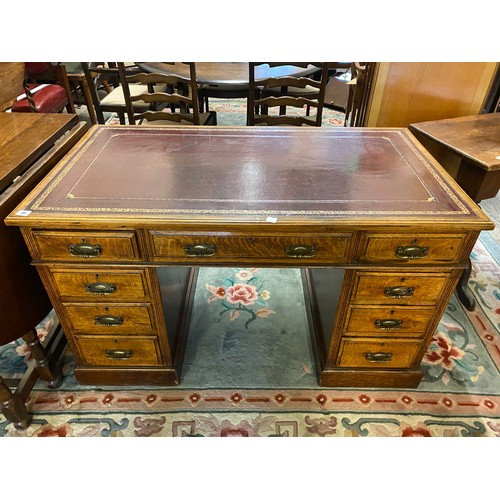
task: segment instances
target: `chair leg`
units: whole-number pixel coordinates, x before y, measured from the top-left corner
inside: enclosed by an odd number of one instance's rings
[[[88,85],[86,80],[84,78],[80,80],[80,85],[82,92],[87,108],[90,120],[93,125],[97,124],[97,119],[92,99]]]
[[[51,363],[46,351],[40,342],[37,335],[36,329],[33,329],[22,337],[23,339],[29,347],[34,360],[39,377],[47,383],[47,387],[51,389],[55,389],[61,386],[62,382],[62,374],[60,369],[53,363]]]
[[[13,423],[15,428],[22,430],[28,428],[31,422],[31,416],[28,412],[25,404],[21,397],[17,393],[13,393],[5,384],[0,376],[0,407],[2,413],[7,420]]]

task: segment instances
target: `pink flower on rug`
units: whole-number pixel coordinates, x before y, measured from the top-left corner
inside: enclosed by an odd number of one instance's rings
[[[210,303],[216,300],[225,298],[226,294],[224,287],[220,286],[217,287],[209,284],[206,284],[206,288],[210,291],[212,295],[209,297],[208,302]]]
[[[57,427],[55,427],[49,424],[44,425],[33,434],[34,437],[68,437],[72,435],[72,430],[70,424],[65,423]]]
[[[425,425],[420,423],[415,426],[412,426],[401,421],[400,429],[400,433],[401,437],[432,437],[432,434]]]
[[[455,360],[459,360],[463,358],[465,354],[463,350],[453,345],[452,341],[442,332],[438,332],[432,339],[430,346],[424,357],[424,362],[435,365],[442,365],[444,369],[451,371],[456,365]]]
[[[246,269],[242,269],[236,274],[236,278],[241,281],[247,281],[253,278],[253,274],[251,270]]]
[[[166,420],[165,416],[158,418],[142,418],[138,415],[133,421],[135,429],[134,434],[139,437],[148,437],[154,434],[158,434],[163,430]]]
[[[237,424],[233,424],[228,420],[226,419],[221,422],[216,434],[220,437],[254,437],[255,435],[254,431],[251,426],[247,420],[242,421]]]
[[[258,293],[255,286],[250,285],[246,284],[235,284],[227,289],[226,292],[227,296],[226,297],[227,301],[233,304],[240,303],[244,305],[252,305],[256,301],[258,297]]]
[[[312,418],[307,415],[305,418],[305,422],[307,431],[313,434],[323,437],[329,434],[335,434],[336,432],[337,421],[336,417],[332,416],[328,419],[326,417]]]

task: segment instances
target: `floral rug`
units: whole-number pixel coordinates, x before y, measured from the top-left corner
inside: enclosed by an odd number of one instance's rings
[[[200,268],[193,312],[180,386],[175,388],[147,387],[92,387],[79,385],[73,377],[73,356],[69,349],[65,352],[64,383],[58,391],[47,390],[41,382],[37,383],[27,402],[34,421],[26,431],[18,431],[0,415],[0,436],[156,436],[295,436],[318,437],[351,436],[500,436],[500,266],[480,239],[472,252],[473,269],[469,285],[477,301],[477,308],[472,312],[465,310],[453,295],[421,365],[426,375],[417,389],[328,389],[317,385],[303,304],[302,287],[298,271],[282,269],[250,269]],[[29,356],[23,343],[8,345],[0,350],[0,372],[21,373]],[[39,336],[43,337],[53,318],[49,317],[39,327]]]

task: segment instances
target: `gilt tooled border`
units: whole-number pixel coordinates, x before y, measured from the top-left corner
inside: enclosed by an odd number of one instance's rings
[[[62,180],[81,157],[103,132],[111,129],[124,130],[124,126],[117,127],[106,126],[97,130],[89,139],[70,159],[62,170],[32,204],[32,209],[49,212],[93,212],[97,213],[146,214],[157,216],[166,214],[179,215],[269,215],[301,216],[306,215],[322,216],[367,215],[445,215],[471,214],[470,212],[411,142],[401,131],[395,130],[390,132],[398,134],[403,141],[415,155],[459,209],[459,211],[411,210],[351,210],[347,211],[339,210],[289,210],[203,209],[185,208],[181,209],[171,208],[114,208],[50,207],[41,207],[41,205]],[[403,160],[413,172],[430,195],[427,200],[415,200],[423,203],[435,200],[428,188],[390,138],[381,136],[381,138],[388,140]],[[352,203],[354,200],[294,200],[293,203],[299,204],[310,203]],[[80,176],[81,179],[91,167],[99,154],[111,140],[122,134],[112,134]],[[259,202],[290,203],[290,200],[255,200]],[[379,133],[383,130],[363,129],[363,133]],[[141,130],[151,130],[158,132],[156,127],[141,127]],[[225,129],[224,136],[230,136],[231,129]],[[171,130],[184,131],[182,128],[172,127]],[[381,202],[381,200],[367,200],[374,202]],[[90,197],[85,197],[84,199],[97,199]],[[202,200],[184,200],[198,202]],[[391,200],[382,200],[387,204]],[[222,200],[227,203],[232,199]],[[154,200],[146,198],[140,198],[144,200]],[[396,199],[393,203],[401,203]],[[342,134],[348,137],[348,133]],[[237,133],[236,137],[242,137]],[[270,136],[267,132],[266,137]]]

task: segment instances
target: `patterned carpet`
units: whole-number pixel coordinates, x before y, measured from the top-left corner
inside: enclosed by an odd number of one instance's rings
[[[270,349],[262,335],[275,330],[273,321],[291,315],[298,308],[301,290],[296,275],[272,275],[265,269],[220,269],[218,274],[210,270],[199,276],[195,301],[198,318],[193,318],[186,355],[186,368],[179,388],[143,388],[89,387],[77,385],[72,374],[73,360],[71,352],[66,351],[63,387],[55,392],[38,383],[27,402],[34,423],[25,431],[18,431],[0,416],[0,436],[223,436],[294,436],[317,437],[350,436],[500,436],[500,307],[500,265],[480,240],[472,253],[473,270],[469,285],[478,303],[475,311],[467,312],[453,296],[422,363],[425,376],[417,390],[364,389],[325,389],[317,386],[305,329],[299,316],[293,316],[279,334],[288,333],[297,339],[290,348],[287,335],[273,336],[277,349]],[[0,351],[0,372],[22,371],[25,350],[23,345],[12,345]],[[251,284],[245,310],[232,308],[231,295],[237,287]],[[292,360],[288,370],[281,370],[280,355]],[[235,372],[234,367],[246,362],[247,366]],[[222,286],[226,290],[225,299],[218,292]],[[45,325],[41,325],[39,334],[43,336]],[[251,286],[260,291],[252,295]],[[246,377],[237,378],[243,371]],[[281,372],[281,378],[272,378]]]

